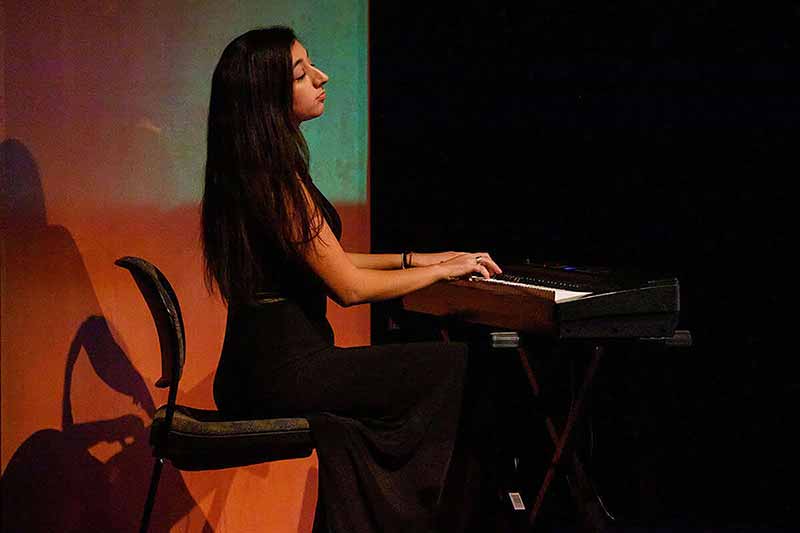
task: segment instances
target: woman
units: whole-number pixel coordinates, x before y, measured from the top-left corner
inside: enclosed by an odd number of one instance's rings
[[[436,343],[381,346],[344,349],[334,347],[332,330],[326,318],[326,294],[343,306],[398,297],[441,280],[474,274],[488,277],[500,270],[487,253],[347,254],[340,246],[341,224],[336,211],[315,186],[309,174],[308,148],[298,126],[324,113],[326,75],[312,63],[307,52],[289,28],[275,27],[250,31],[231,42],[224,51],[213,75],[209,114],[206,177],[202,209],[203,239],[208,287],[216,286],[229,307],[225,338],[215,382],[215,400],[221,410],[253,416],[272,414],[307,416],[314,432],[319,462],[319,499],[314,529],[338,532],[421,532],[430,527],[450,461],[458,422],[466,360],[465,346]]]

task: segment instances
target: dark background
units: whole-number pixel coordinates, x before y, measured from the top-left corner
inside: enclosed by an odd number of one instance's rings
[[[646,1],[580,3],[551,0],[503,8],[480,2],[443,3],[372,2],[370,9],[371,185],[372,251],[453,249],[490,252],[504,265],[528,258],[647,270],[677,276],[681,284],[681,328],[692,330],[694,347],[677,350],[643,350],[606,361],[595,389],[593,466],[604,494],[620,520],[649,524],[797,526],[798,416],[800,385],[794,335],[794,262],[789,222],[795,219],[794,187],[800,118],[800,8],[796,2]],[[382,307],[375,306],[373,328],[383,327]]]

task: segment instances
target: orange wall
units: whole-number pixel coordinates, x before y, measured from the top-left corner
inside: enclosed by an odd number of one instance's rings
[[[13,21],[0,19],[11,36],[5,43],[5,80],[0,109],[3,143],[2,312],[0,324],[2,339],[2,486],[4,523],[13,518],[28,531],[73,530],[136,531],[152,465],[147,438],[151,412],[166,399],[166,392],[152,386],[160,376],[159,351],[153,322],[140,295],[127,272],[112,265],[123,254],[144,257],[159,266],[172,283],[182,304],[187,333],[187,363],[178,401],[198,407],[213,407],[211,386],[224,331],[225,310],[219,300],[207,294],[202,284],[198,202],[121,201],[115,191],[133,191],[135,198],[170,197],[171,191],[162,174],[170,171],[166,158],[140,137],[157,132],[148,123],[139,121],[123,87],[114,84],[115,62],[100,63],[76,56],[93,51],[88,43],[64,43],[64,28],[38,13],[36,20],[18,10]],[[316,496],[316,458],[312,458],[216,472],[179,473],[167,466],[159,492],[153,531],[231,531],[310,532]],[[344,310],[331,303],[330,316],[340,346],[368,344],[369,314],[366,307]],[[353,251],[369,250],[369,217],[367,204],[337,205],[344,221],[344,246]],[[91,3],[99,9],[119,9],[116,3]],[[73,59],[83,70],[69,71]],[[131,140],[134,150],[119,140]],[[156,84],[159,72],[149,73]]]

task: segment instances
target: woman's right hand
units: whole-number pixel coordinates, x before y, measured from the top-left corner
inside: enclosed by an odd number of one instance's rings
[[[444,268],[445,279],[454,279],[464,277],[471,275],[477,275],[488,279],[496,274],[503,272],[486,251],[479,253],[463,253],[441,263],[440,266]]]

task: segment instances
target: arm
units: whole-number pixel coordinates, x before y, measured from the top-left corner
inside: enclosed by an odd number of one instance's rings
[[[476,273],[487,278],[501,270],[486,253],[461,253],[445,261],[418,268],[388,270],[356,266],[361,265],[387,266],[393,258],[399,266],[399,255],[389,254],[376,254],[371,259],[370,254],[348,254],[343,250],[328,224],[323,217],[319,234],[312,240],[303,252],[305,261],[314,273],[324,282],[332,299],[342,306],[347,306],[399,297],[445,279],[452,279]],[[312,196],[305,190],[306,201],[313,205]],[[320,211],[312,209],[317,215]]]
[[[487,278],[500,270],[486,254],[461,254],[445,262],[423,267],[400,270],[381,270],[357,267],[341,247],[327,224],[323,222],[320,234],[312,241],[305,258],[309,266],[323,281],[328,288],[330,295],[339,305],[347,306],[399,297],[445,279],[451,279],[471,274],[481,275]],[[481,257],[482,261],[478,262],[476,257]]]
[[[402,254],[398,253],[392,254],[367,254],[346,252],[349,259],[357,268],[361,268],[381,270],[389,270],[402,268]],[[407,260],[410,267],[423,267],[438,264],[449,260],[464,254],[466,252],[451,252],[431,253],[407,252]]]
[[[370,254],[346,252],[349,259],[357,268],[366,269],[384,270],[401,269],[402,254],[398,253],[392,254]]]

